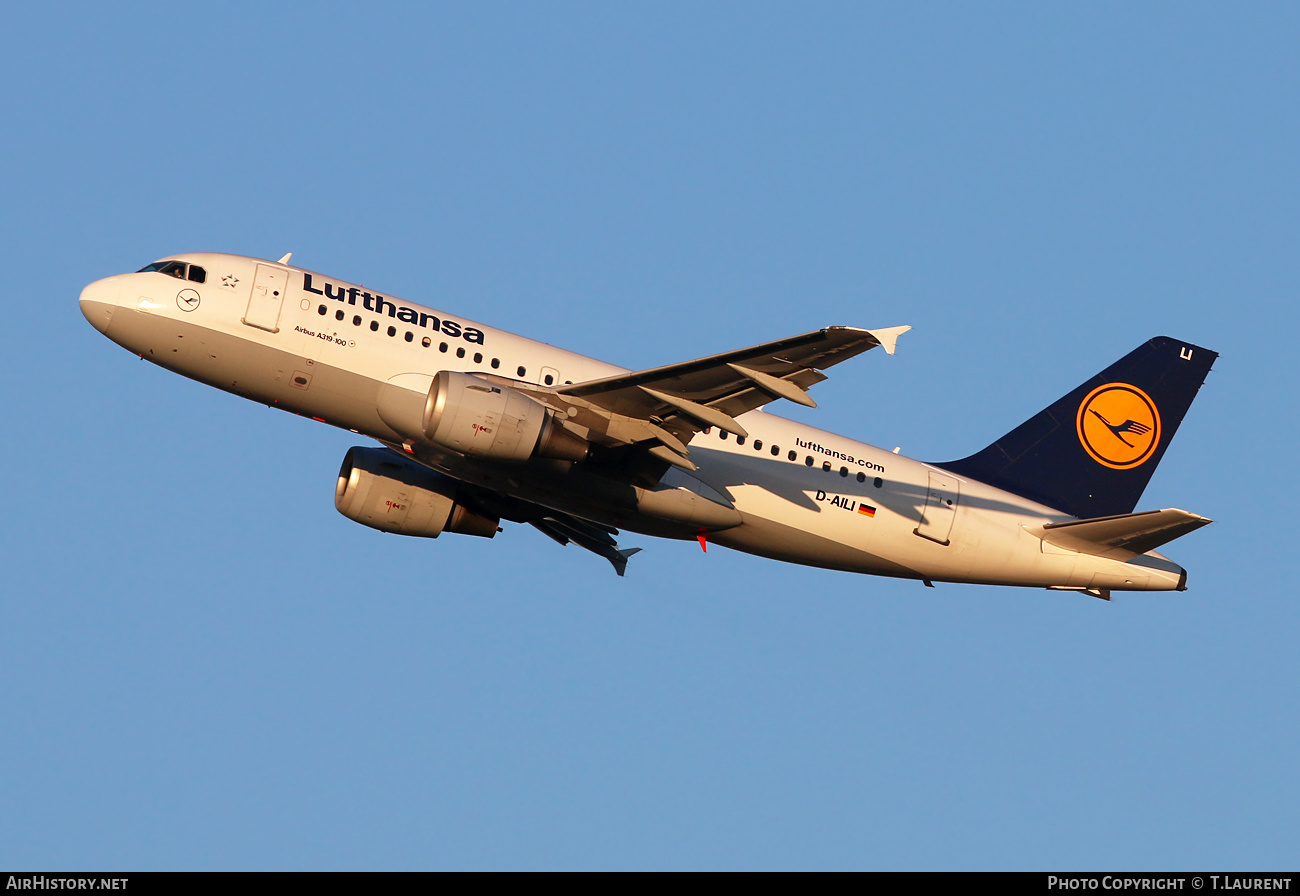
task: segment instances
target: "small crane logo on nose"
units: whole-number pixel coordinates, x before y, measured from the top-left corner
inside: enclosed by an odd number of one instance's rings
[[[197,291],[193,289],[187,288],[179,292],[177,298],[177,304],[180,309],[187,312],[196,310],[199,306],[200,302],[200,297]]]

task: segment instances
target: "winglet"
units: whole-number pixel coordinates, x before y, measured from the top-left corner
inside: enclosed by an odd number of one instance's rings
[[[530,524],[562,545],[572,542],[582,548],[606,558],[613,566],[619,576],[624,577],[628,559],[642,549],[637,547],[620,550],[611,535],[600,527],[572,518],[545,517],[540,519],[528,520]]]
[[[610,553],[604,554],[614,567],[618,576],[624,577],[628,559],[635,554],[642,550],[638,547],[633,547],[628,549],[618,550],[614,550]]]
[[[866,331],[871,334],[888,354],[893,355],[895,352],[897,339],[902,334],[913,328],[910,326],[901,326],[897,327],[870,330]]]

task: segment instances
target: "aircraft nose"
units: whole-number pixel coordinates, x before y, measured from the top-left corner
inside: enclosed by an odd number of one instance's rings
[[[111,277],[94,282],[83,289],[79,302],[82,313],[91,324],[102,333],[106,334],[119,299],[121,288],[120,278]]]

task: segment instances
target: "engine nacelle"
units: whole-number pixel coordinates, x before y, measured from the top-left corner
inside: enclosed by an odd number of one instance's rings
[[[456,481],[384,449],[352,447],[345,457],[337,479],[335,504],[340,513],[352,520],[378,530],[406,535],[435,538],[444,531],[488,537],[496,535],[499,521],[468,510],[454,501]]]
[[[444,370],[435,375],[425,403],[420,429],[430,441],[468,455],[519,463],[535,456],[577,461],[585,458],[589,448],[588,443],[559,425],[552,410],[522,393],[467,374]]]

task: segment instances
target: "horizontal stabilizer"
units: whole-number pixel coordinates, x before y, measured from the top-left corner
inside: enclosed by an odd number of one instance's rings
[[[1212,522],[1208,518],[1182,510],[1170,508],[1158,510],[1048,524],[1035,534],[1047,542],[1066,549],[1099,556],[1115,556],[1146,553]]]

